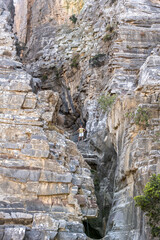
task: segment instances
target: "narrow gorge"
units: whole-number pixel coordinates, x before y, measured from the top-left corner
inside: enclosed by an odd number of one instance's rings
[[[113,240],[159,240],[152,237],[145,213],[140,208],[135,206],[134,197],[143,193],[143,189],[153,174],[160,174],[160,0],[154,0],[0,0],[0,152],[0,240],[90,240],[94,239]],[[84,141],[78,141],[78,130],[81,124],[86,129]]]

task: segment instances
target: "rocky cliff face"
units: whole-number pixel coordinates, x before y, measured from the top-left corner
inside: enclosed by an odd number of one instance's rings
[[[83,158],[74,143],[68,139],[63,130],[58,129],[55,125],[59,108],[59,94],[51,90],[41,91],[34,95],[32,88],[36,81],[24,70],[21,63],[14,60],[15,50],[13,39],[13,35],[8,28],[8,22],[10,15],[7,10],[7,6],[3,3],[1,6],[0,24],[1,32],[1,37],[3,40],[0,45],[1,49],[0,64],[0,80],[1,84],[0,89],[0,121],[1,123],[0,136],[0,239],[38,239],[86,239],[83,229],[82,220],[89,218],[96,217],[97,213],[97,205],[89,166],[85,163]],[[8,50],[8,54],[3,53]]]
[[[16,195],[21,191],[24,207],[22,212],[28,214],[30,219],[27,224],[22,221],[27,228],[23,228],[27,237],[33,239],[34,234],[50,235],[50,239],[79,239],[87,239],[81,224],[84,219],[85,232],[92,239],[96,238],[110,240],[151,240],[150,232],[147,226],[145,216],[134,204],[133,197],[141,193],[151,174],[160,172],[160,154],[159,150],[160,116],[160,50],[159,46],[160,36],[160,5],[158,0],[138,0],[132,1],[110,0],[62,1],[28,0],[25,9],[26,20],[22,14],[15,18],[19,39],[26,42],[26,50],[22,58],[28,73],[22,70],[19,63],[11,61],[11,57],[15,57],[14,44],[11,33],[5,30],[8,14],[5,10],[0,16],[5,22],[1,27],[7,36],[1,45],[4,68],[13,78],[7,78],[6,71],[2,74],[5,79],[2,96],[3,102],[11,104],[2,105],[2,116],[4,128],[2,128],[2,155],[7,156],[11,155],[1,170],[2,179],[7,178],[7,182],[14,181],[14,193],[9,191],[5,197],[10,202],[17,202]],[[86,125],[87,133],[87,141],[78,145],[84,159],[73,143],[62,135],[54,125],[60,123],[64,126],[76,130],[78,123],[82,122]],[[111,110],[103,112],[98,103],[99,96],[103,93],[117,94],[117,98]],[[31,76],[42,79],[41,90],[36,94],[32,93],[30,85]],[[96,216],[97,209],[89,167],[85,162],[90,165],[100,212],[96,219],[88,219]],[[8,139],[6,130],[10,123],[18,132],[15,137],[13,130],[8,134],[14,138]],[[31,210],[32,202],[37,201],[40,208]],[[19,24],[21,18],[26,29],[22,34]],[[3,52],[8,46],[12,56],[5,56]],[[40,233],[39,229],[43,221],[48,221]],[[75,13],[76,21],[70,21],[69,17]],[[144,112],[147,116],[147,120],[143,122],[141,118]],[[15,9],[22,9],[22,5],[18,1]],[[19,163],[18,170],[12,172],[9,168],[17,169],[17,158]],[[7,225],[7,221],[3,216],[3,223]],[[15,79],[20,79],[17,86]],[[63,217],[65,224],[60,221]],[[37,239],[44,239],[38,235]],[[12,91],[16,95],[12,97]],[[4,144],[6,140],[8,148]],[[9,40],[9,45],[5,44]],[[9,159],[13,160],[11,164]]]

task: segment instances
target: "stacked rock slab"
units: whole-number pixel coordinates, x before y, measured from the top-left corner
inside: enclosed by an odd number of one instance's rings
[[[88,239],[84,233],[82,219],[96,217],[97,213],[96,199],[94,193],[93,183],[90,174],[90,170],[88,166],[84,161],[82,156],[74,143],[66,138],[55,126],[56,119],[59,103],[59,94],[50,90],[39,91],[37,95],[33,93],[30,84],[32,77],[23,70],[22,64],[16,61],[11,57],[15,55],[14,47],[9,47],[11,54],[7,56],[1,54],[0,59],[0,122],[1,126],[0,131],[0,239],[6,240],[13,239],[32,239],[36,240],[47,239]],[[1,21],[0,28],[4,41],[0,43],[0,49],[7,48],[12,35],[6,28],[9,15],[3,3],[3,12],[0,8],[1,15],[0,16]]]

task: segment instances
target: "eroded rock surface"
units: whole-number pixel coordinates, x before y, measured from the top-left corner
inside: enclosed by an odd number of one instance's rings
[[[37,209],[34,214],[29,209],[25,210],[26,216],[17,214],[21,220],[26,221],[30,229],[18,226],[17,232],[22,239],[25,233],[26,238],[43,239],[45,234],[50,234],[50,238],[67,239],[86,238],[81,225],[77,225],[76,221],[81,222],[82,218],[95,216],[97,208],[94,199],[92,182],[88,168],[75,145],[61,134],[54,131],[57,113],[60,106],[59,116],[63,125],[76,129],[77,123],[86,123],[87,141],[79,147],[86,161],[92,168],[97,198],[101,213],[97,220],[85,221],[106,240],[151,240],[150,232],[144,215],[134,204],[133,197],[141,193],[151,174],[160,172],[159,126],[160,112],[160,85],[159,81],[160,63],[159,47],[160,33],[160,3],[156,0],[137,0],[133,1],[109,0],[86,0],[80,13],[78,2],[69,1],[71,8],[63,1],[28,0],[27,11],[26,31],[22,37],[26,40],[26,49],[22,60],[26,64],[27,72],[42,80],[41,90],[36,95],[32,93],[30,85],[31,76],[24,71],[19,63],[8,60],[3,55],[2,64],[4,66],[3,79],[9,71],[8,82],[2,80],[2,124],[6,127],[2,128],[2,150],[3,156],[10,156],[13,161],[13,171],[7,170],[11,160],[7,160],[7,165],[1,169],[2,178],[13,179],[18,182],[19,190],[13,189],[24,194],[24,200],[30,198],[39,200],[43,205],[45,213],[41,214]],[[117,99],[110,112],[101,110],[98,101],[101,93],[118,94]],[[2,30],[6,39],[2,41],[2,52],[6,48],[5,41],[9,39],[9,49],[15,57],[12,38],[10,33],[4,30],[9,15],[4,11],[2,15]],[[139,107],[148,111],[148,124],[135,123],[132,113],[136,114]],[[21,174],[14,170],[14,162],[16,158],[21,167],[29,169]],[[10,220],[17,221],[15,215],[2,213],[4,225]],[[73,23],[67,19],[72,15],[72,7],[77,18],[77,22]],[[11,189],[6,199],[12,199],[13,192]],[[10,234],[9,226],[2,234]],[[9,125],[15,123],[14,127],[8,130]],[[66,222],[61,223],[59,218],[63,218]],[[19,132],[15,135],[13,128]],[[38,231],[41,226],[44,231]],[[80,1],[80,8],[84,4]],[[7,131],[11,131],[8,138]],[[42,204],[38,203],[39,209]],[[15,81],[15,78],[22,81]],[[33,165],[33,169],[28,167]],[[73,153],[69,152],[73,149]]]
[[[97,213],[97,205],[89,166],[84,161],[82,156],[73,142],[68,139],[63,130],[58,129],[55,125],[59,108],[59,94],[50,90],[40,91],[36,94],[33,93],[30,85],[32,78],[23,68],[22,64],[13,59],[15,52],[15,48],[12,39],[12,33],[7,29],[9,14],[6,7],[2,12],[1,8],[0,22],[1,36],[4,40],[0,45],[0,50],[9,49],[11,54],[7,56],[1,53],[0,60],[0,121],[1,125],[0,132],[0,233],[0,239],[32,239],[36,240],[45,239],[87,239],[83,229],[82,219],[96,217]]]

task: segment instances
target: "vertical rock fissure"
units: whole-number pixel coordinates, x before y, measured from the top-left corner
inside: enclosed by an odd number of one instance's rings
[[[111,143],[106,145],[103,143],[102,145],[101,154],[96,151],[93,152],[89,146],[90,145],[86,142],[80,142],[79,144],[78,142],[78,147],[82,154],[85,160],[89,165],[91,168],[91,174],[94,184],[95,190],[95,194],[97,198],[97,203],[99,208],[99,212],[97,218],[91,218],[84,221],[83,222],[85,230],[86,235],[91,238],[96,239],[100,239],[104,237],[106,232],[108,219],[112,204],[114,188],[114,181],[115,173],[117,162],[117,155],[115,150],[112,144]]]

